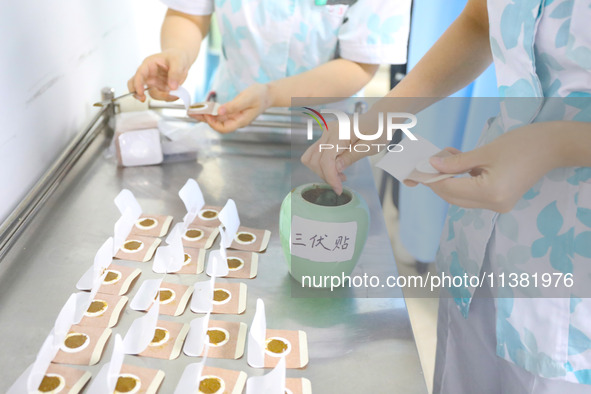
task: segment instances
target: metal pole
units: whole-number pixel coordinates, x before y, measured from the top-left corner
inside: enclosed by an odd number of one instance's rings
[[[43,175],[6,220],[0,226],[0,262],[26,227],[53,192],[57,188],[68,172],[86,150],[95,138],[109,121],[108,115],[113,109],[113,103],[101,109],[92,119],[87,127],[78,134],[74,138],[54,163]]]

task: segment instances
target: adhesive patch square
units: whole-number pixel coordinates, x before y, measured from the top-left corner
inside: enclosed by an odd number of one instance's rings
[[[177,322],[158,320],[152,341],[145,350],[138,354],[140,356],[170,360],[175,359],[179,356],[185,339],[189,329],[189,325]]]
[[[123,364],[120,371],[115,388],[116,393],[156,394],[165,376],[165,372],[161,370],[145,368],[131,365]]]
[[[125,306],[128,301],[128,297],[109,294],[97,293],[95,297],[88,308],[79,324],[85,326],[93,326],[97,327],[110,328],[116,325]]]
[[[91,377],[91,373],[87,371],[52,363],[49,366],[39,386],[38,391],[42,393],[61,393],[76,394],[82,391],[82,390]]]
[[[160,304],[159,309],[160,315],[179,316],[185,311],[187,304],[193,292],[193,286],[188,286],[180,284],[165,282],[161,283],[158,299]]]
[[[98,327],[73,325],[70,329],[53,361],[60,364],[93,365],[99,362],[107,341],[111,334],[111,329]]]
[[[213,300],[212,298],[213,308],[212,313],[217,314],[243,314],[246,308],[247,286],[243,283],[229,283],[215,282],[213,293]]]
[[[213,228],[202,226],[197,226],[191,225],[184,233],[182,236],[183,247],[198,248],[209,249],[212,245],[216,238],[219,232],[218,228]]]
[[[264,230],[256,229],[240,226],[230,246],[231,249],[253,252],[263,252],[267,248],[271,233],[269,230]]]
[[[251,279],[257,276],[258,266],[258,254],[251,252],[247,252],[232,250],[227,250],[227,261],[229,273],[224,278]]]
[[[160,238],[142,236],[135,234],[131,234],[121,246],[115,255],[115,258],[123,260],[128,260],[142,262],[146,262],[151,260],[157,247],[159,246],[161,242]]]
[[[204,271],[205,253],[205,249],[196,248],[184,247],[184,260],[182,268],[176,273],[181,274],[199,274]]]
[[[222,207],[209,205],[205,205],[198,213],[192,224],[198,227],[201,226],[217,228],[221,223],[218,216],[220,211],[221,211]]]
[[[307,338],[304,331],[266,329],[266,335],[264,353],[264,368],[272,368],[276,366],[281,357],[285,357],[286,364],[286,368],[302,368],[306,366],[309,360],[308,355]]]
[[[130,235],[138,235],[152,237],[161,237],[165,236],[168,232],[170,228],[173,218],[172,216],[160,215],[148,215],[143,214],[139,218],[135,223],[132,228]]]
[[[106,269],[106,274],[100,287],[98,293],[118,295],[125,295],[130,289],[140,275],[142,270],[120,265],[112,264]]]
[[[247,374],[242,371],[237,371],[213,367],[206,365],[203,369],[199,384],[199,393],[217,393],[240,394],[242,393],[246,382]]]
[[[243,356],[244,352],[246,338],[247,328],[246,324],[241,322],[234,322],[210,320],[208,326],[207,334],[209,343],[209,349],[207,354],[207,358],[238,359]]]
[[[303,378],[286,378],[285,381],[286,394],[312,394],[311,383],[309,379]]]

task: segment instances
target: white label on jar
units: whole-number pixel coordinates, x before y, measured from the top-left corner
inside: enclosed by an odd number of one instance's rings
[[[354,254],[357,229],[357,222],[329,223],[306,219],[293,215],[291,224],[290,245],[291,255],[303,258],[313,261],[322,262],[338,262],[350,260]]]

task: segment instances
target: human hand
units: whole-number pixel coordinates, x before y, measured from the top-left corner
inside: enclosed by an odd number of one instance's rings
[[[177,89],[185,81],[191,64],[187,56],[183,51],[175,49],[169,49],[159,53],[147,57],[138,68],[135,74],[128,82],[128,88],[130,92],[135,92],[135,97],[143,103],[146,99],[144,86],[147,85],[149,89],[151,97],[159,100],[174,101],[179,98],[169,94],[170,90]]]
[[[198,120],[207,122],[211,128],[221,133],[227,133],[232,132],[251,123],[255,118],[271,106],[272,100],[269,91],[269,86],[257,83],[250,86],[237,95],[234,99],[229,102],[222,105],[218,108],[218,115],[189,115]]]
[[[453,150],[448,150],[455,155],[443,159],[434,157],[429,160],[432,166],[443,173],[459,173],[470,171],[470,177],[450,178],[427,185],[437,194],[449,203],[467,208],[481,208],[488,209],[501,213],[509,212],[519,200],[544,174],[560,165],[560,158],[552,143],[553,131],[542,124],[531,124],[506,133],[488,144],[468,152],[463,153]]]
[[[382,133],[381,137],[370,144],[366,144],[367,141],[360,140],[353,132],[350,140],[339,140],[339,127],[337,122],[327,122],[327,128],[320,138],[305,151],[301,158],[301,162],[331,186],[337,195],[341,194],[343,189],[342,182],[346,181],[346,176],[343,172],[346,168],[362,158],[368,156],[378,153],[381,146],[385,147],[389,142],[386,137],[386,133]],[[371,130],[374,125],[370,124],[368,120],[375,118],[371,116],[361,117],[360,124],[360,129],[366,129]],[[363,149],[355,149],[361,145],[364,144]],[[366,147],[371,148],[365,152]]]

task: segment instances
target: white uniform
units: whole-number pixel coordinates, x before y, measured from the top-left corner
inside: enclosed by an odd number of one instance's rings
[[[253,83],[264,83],[304,72],[338,57],[362,63],[379,64],[401,64],[406,62],[410,12],[410,0],[359,0],[350,6],[341,4],[318,6],[311,0],[161,0],[171,9],[194,15],[208,15],[214,12],[222,38],[222,53],[220,65],[212,87],[220,102],[226,102]]]
[[[497,376],[504,368],[527,383],[524,389],[509,392],[591,392],[591,302],[589,298],[591,271],[591,167],[563,167],[549,172],[526,193],[511,212],[500,214],[487,210],[450,207],[437,261],[440,270],[457,275],[479,276],[493,272],[506,278],[524,278],[499,288],[499,297],[494,304],[489,298],[473,299],[474,288],[462,287],[452,289],[454,300],[442,300],[439,318],[439,337],[435,392],[472,392],[478,385],[478,392],[500,392],[513,383],[507,376]],[[554,120],[591,121],[591,0],[489,0],[488,5],[491,49],[495,63],[502,113],[487,125],[479,143],[483,145],[490,142],[505,132],[526,124]],[[533,278],[542,278],[542,274],[573,278],[573,282],[561,281],[554,292]],[[477,373],[485,374],[488,379],[486,388]],[[490,361],[487,366],[476,366],[485,359]]]

